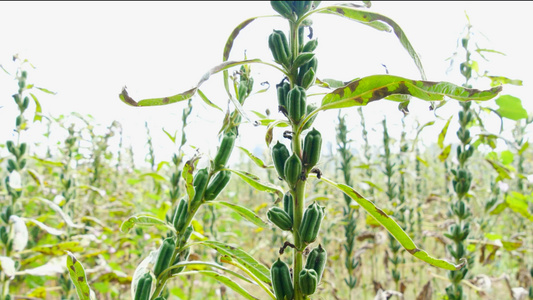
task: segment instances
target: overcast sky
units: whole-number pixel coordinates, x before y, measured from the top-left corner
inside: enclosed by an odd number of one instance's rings
[[[160,128],[172,132],[181,127],[181,111],[186,103],[162,107],[136,108],[127,106],[118,99],[122,86],[127,86],[131,96],[136,99],[173,95],[191,88],[207,70],[221,62],[223,45],[233,28],[248,17],[275,14],[267,2],[31,2],[0,2],[0,63],[9,70],[15,70],[10,58],[16,53],[33,63],[37,69],[29,71],[29,82],[57,92],[55,96],[38,94],[45,114],[53,116],[75,112],[92,115],[98,123],[107,126],[115,119],[123,125],[127,144],[133,144],[142,159],[147,149],[144,121],[148,121],[154,138],[158,159],[169,160],[174,147]],[[507,56],[489,55],[490,62],[478,62],[492,74],[524,80],[524,87],[505,86],[503,93],[521,98],[530,115],[533,110],[532,101],[525,91],[531,87],[532,49],[531,37],[533,2],[373,2],[370,10],[388,16],[401,26],[421,58],[428,80],[453,82],[459,85],[464,83],[456,68],[446,75],[449,64],[447,60],[457,49],[457,41],[467,22],[465,15],[466,11],[476,32],[483,32],[474,37],[482,48],[489,48],[504,52]],[[318,77],[346,80],[369,75],[385,73],[385,64],[390,74],[419,79],[415,65],[393,34],[380,32],[352,21],[333,16],[316,14],[313,18],[315,35],[318,39]],[[275,29],[287,30],[288,25],[279,18],[267,18],[257,21],[244,30],[235,43],[231,60],[242,60],[246,48],[248,58],[272,59],[267,44],[268,35]],[[223,115],[197,101],[188,128],[189,142],[212,155],[216,147],[216,137]],[[9,76],[0,71],[0,141],[11,137],[16,111],[11,95],[16,92],[16,86]],[[386,114],[394,134],[398,136],[401,114],[396,110],[397,103],[381,101],[365,107],[368,123],[381,135],[380,122]],[[227,101],[220,76],[214,76],[201,88],[213,102],[225,108]],[[266,147],[263,141],[265,129],[242,125],[241,144],[249,148]],[[249,99],[245,108],[264,112],[265,107],[275,111],[276,104],[274,88],[269,92]],[[414,100],[411,106],[410,123],[435,120],[435,116],[427,110],[427,104]],[[281,75],[265,66],[253,66],[255,82],[269,81],[272,87],[281,80]],[[317,120],[324,135],[334,137],[334,119],[338,112],[334,111],[320,116]],[[354,108],[344,111],[352,117],[349,124],[354,129],[360,122]],[[442,127],[439,123],[428,129],[428,137],[434,139]],[[447,118],[455,113],[456,107],[450,104],[449,114],[444,109],[440,117]],[[489,88],[489,81],[480,81],[478,88]],[[355,130],[353,138],[359,140],[360,132]],[[43,125],[34,124],[32,131]]]

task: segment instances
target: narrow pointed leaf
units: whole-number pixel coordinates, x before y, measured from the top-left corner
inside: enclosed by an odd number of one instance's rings
[[[167,179],[161,175],[156,173],[151,172],[149,173],[144,173],[140,175],[141,178],[146,177],[150,177],[157,181],[168,182],[168,179]]]
[[[450,263],[446,261],[429,256],[429,254],[423,250],[418,248],[406,232],[390,217],[382,210],[379,208],[372,202],[366,199],[352,188],[344,184],[334,182],[326,178],[322,177],[320,179],[343,192],[355,201],[362,207],[393,235],[398,242],[412,255],[421,260],[424,261],[433,266],[449,270],[456,270],[461,269],[464,265],[464,263],[457,265]]]
[[[412,143],[412,147],[411,150],[413,151],[416,145],[420,134],[423,129],[429,126],[430,126],[434,125],[435,121],[430,121],[421,126],[417,131],[415,138]]]
[[[269,183],[261,182],[259,178],[256,176],[247,172],[234,170],[230,169],[226,169],[237,175],[243,180],[256,190],[276,194],[278,197],[278,199],[282,199],[284,193],[282,188],[278,186],[273,185]]]
[[[58,214],[60,215],[60,216],[65,222],[69,227],[78,228],[84,228],[85,226],[81,224],[75,224],[72,220],[69,215],[68,215],[63,211],[61,207],[60,207],[56,204],[55,203],[44,198],[34,198],[41,201],[48,205],[48,206]]]
[[[238,146],[238,148],[242,150],[256,165],[262,168],[267,168],[270,166],[268,166],[259,158],[254,155],[249,151],[246,149],[242,147]]]
[[[272,289],[268,287],[265,283],[260,280],[252,273],[245,267],[241,264],[234,260],[229,256],[223,256],[220,258],[221,262],[230,264],[238,268],[244,272],[249,276],[274,300],[276,300],[276,298],[274,294]]]
[[[175,135],[172,135],[163,128],[162,130],[173,143],[175,143],[177,132],[176,130],[174,134]]]
[[[182,176],[185,182],[187,195],[188,195],[189,199],[194,199],[195,192],[193,184],[193,179],[194,179],[193,175],[196,164],[199,159],[199,156],[194,156],[194,157],[187,161],[183,167]]]
[[[26,222],[30,222],[34,224],[40,228],[40,229],[45,231],[50,234],[53,235],[57,236],[66,235],[66,232],[55,228],[53,228],[37,220],[28,218],[24,218],[24,219]]]
[[[233,210],[243,217],[244,218],[259,227],[262,228],[268,227],[268,224],[252,211],[249,209],[245,207],[235,204],[227,202],[221,201],[211,201],[207,203],[215,203],[223,205]]]
[[[191,270],[202,270],[208,267],[217,268],[234,276],[239,278],[240,279],[250,283],[253,283],[253,281],[227,268],[222,265],[213,262],[195,261],[182,261],[172,266],[172,269],[182,267],[186,267]]]
[[[246,27],[251,23],[261,17],[254,17],[245,20],[236,27],[234,29],[228,38],[224,47],[223,54],[223,60],[224,62],[228,60],[235,40],[240,33],[240,31],[244,29]],[[223,73],[224,85],[227,93],[230,98],[234,98],[233,97],[230,92],[229,85],[229,78],[228,71],[226,70],[225,69]]]
[[[451,145],[446,146],[443,150],[439,155],[438,157],[441,162],[444,162],[448,157],[451,151],[451,146],[453,145],[449,144]]]
[[[447,121],[445,125],[441,131],[438,137],[438,144],[439,148],[443,149],[444,147],[444,140],[447,133],[448,128],[450,124],[450,122],[453,116],[450,116],[450,117]]]
[[[378,30],[390,32],[390,29],[392,29],[402,45],[407,51],[415,63],[421,75],[421,79],[426,79],[422,64],[417,54],[403,31],[399,25],[391,19],[383,15],[365,10],[361,10],[353,7],[334,5],[315,10],[315,12],[334,14],[340,16],[368,25]]]
[[[223,243],[215,241],[204,241],[196,243],[210,247],[214,249],[223,255],[229,256],[239,262],[243,266],[245,267],[252,273],[260,280],[266,283],[271,283],[270,276],[270,272],[268,268],[259,262],[250,255],[240,248]]]
[[[330,93],[326,94],[322,101],[320,110],[324,110],[357,106],[364,106],[373,101],[379,100],[391,95],[397,94],[410,95],[423,100],[430,101],[437,101],[444,100],[445,96],[462,101],[467,101],[471,100],[482,101],[488,100],[493,98],[502,90],[501,86],[493,88],[483,91],[475,89],[468,89],[446,82],[417,81],[396,76],[386,75],[372,75],[352,82],[342,88],[338,88]]]
[[[69,241],[51,245],[47,245],[37,246],[31,249],[31,251],[40,253],[45,255],[60,256],[66,254],[66,253],[83,251],[84,247],[80,246],[80,243],[76,241]]]
[[[204,74],[200,80],[195,87],[186,91],[172,96],[166,97],[146,99],[141,100],[137,101],[130,97],[126,90],[126,87],[124,87],[119,97],[122,101],[131,106],[154,106],[165,105],[187,100],[193,97],[197,92],[199,88],[203,83],[209,79],[211,75],[215,74],[222,71],[236,66],[253,63],[262,63],[262,61],[258,59],[251,59],[253,60],[233,61],[228,61],[220,64],[216,66]]]
[[[36,87],[36,89],[40,90],[48,94],[51,94],[54,95],[58,93],[49,90],[45,88],[40,87]]]
[[[41,105],[36,96],[31,93],[30,94],[30,95],[34,101],[36,106],[35,113],[33,121],[35,122],[37,121],[41,121],[42,119],[42,109]]]
[[[205,103],[211,107],[212,107],[222,112],[223,112],[223,110],[215,104],[208,99],[202,91],[198,89],[198,91],[197,89],[198,94]]]
[[[133,227],[138,226],[165,226],[169,229],[175,231],[174,227],[159,219],[155,217],[146,215],[140,215],[138,216],[132,216],[127,219],[122,223],[120,227],[120,231],[126,233],[130,231]]]
[[[218,281],[226,286],[230,288],[246,299],[253,300],[258,300],[260,299],[253,296],[247,291],[237,283],[233,280],[223,275],[213,271],[205,270],[199,270],[197,271],[179,273],[177,276],[182,275],[201,274],[207,276],[208,276]]]
[[[90,300],[95,299],[94,294],[90,288],[88,284],[84,268],[83,267],[80,262],[76,259],[72,253],[68,252],[67,261],[67,268],[69,271],[70,278],[74,285],[77,293],[80,300]]]
[[[505,84],[509,84],[517,86],[522,86],[524,81],[516,79],[511,79],[506,77],[500,76],[487,76],[491,81],[491,86],[496,86]]]

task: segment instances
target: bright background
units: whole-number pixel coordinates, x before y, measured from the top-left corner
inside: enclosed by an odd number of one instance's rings
[[[233,28],[248,17],[275,14],[267,2],[30,2],[0,2],[0,64],[12,72],[17,66],[10,60],[14,53],[29,61],[37,68],[29,71],[28,82],[55,91],[58,95],[49,95],[36,92],[43,107],[44,115],[55,117],[72,112],[92,115],[103,130],[115,119],[123,125],[126,145],[132,144],[138,162],[142,162],[147,151],[144,123],[148,121],[154,143],[156,160],[169,160],[176,148],[160,128],[173,132],[181,127],[181,111],[187,102],[161,107],[137,108],[124,105],[118,97],[122,87],[127,85],[129,94],[136,100],[177,94],[193,87],[206,71],[221,62],[223,45]],[[450,63],[445,60],[458,50],[458,41],[467,23],[466,11],[476,32],[473,38],[481,47],[502,51],[506,56],[488,54],[489,62],[474,57],[489,74],[524,80],[523,87],[505,86],[503,93],[519,97],[531,115],[533,104],[526,91],[531,88],[531,55],[533,48],[531,41],[533,2],[435,2],[375,1],[369,10],[388,16],[400,25],[420,56],[428,79],[434,81],[449,81],[460,85],[464,82],[456,66],[447,74]],[[385,64],[390,74],[419,79],[416,67],[395,36],[336,16],[318,14],[313,17],[315,35],[319,41],[317,52],[319,78],[333,78],[347,81],[357,77],[385,73]],[[256,21],[246,28],[237,39],[230,60],[242,60],[246,49],[247,57],[273,61],[267,45],[268,35],[275,29],[288,30],[288,24],[280,18],[264,18]],[[195,98],[194,108],[187,131],[189,143],[212,155],[216,149],[216,137],[223,115]],[[380,143],[382,128],[380,123],[386,114],[391,136],[399,138],[401,114],[394,102],[380,101],[363,108],[371,133],[376,131],[372,143]],[[9,76],[0,71],[0,141],[11,138],[17,111],[11,96],[17,91],[16,82]],[[267,108],[276,111],[275,86],[282,76],[266,66],[254,65],[252,69],[258,91],[260,82],[270,81],[271,91],[248,99],[245,108],[262,112]],[[424,123],[435,120],[436,124],[424,130],[423,140],[428,144],[435,143],[444,121],[428,111],[428,103],[413,99],[407,119],[409,130],[414,128],[416,122]],[[240,144],[260,154],[267,148],[264,142],[265,128],[241,125]],[[223,90],[222,75],[214,75],[202,88],[208,97],[220,107],[227,107],[227,96]],[[316,122],[330,143],[334,143],[336,110],[319,116]],[[348,126],[354,128],[352,138],[360,142],[359,117],[354,107],[343,111],[350,116]],[[45,143],[43,124],[32,124],[26,138]],[[451,103],[437,113],[443,120],[456,113],[458,104]],[[499,119],[492,117],[486,122],[494,133],[499,130]],[[58,129],[52,132],[51,140],[62,140],[67,131]],[[474,83],[476,88],[489,89],[488,79]],[[455,141],[452,127],[446,143]],[[495,107],[494,100],[482,105]],[[514,124],[507,122],[505,128],[510,130]],[[274,139],[282,138],[280,129]],[[460,51],[459,62],[465,57]]]

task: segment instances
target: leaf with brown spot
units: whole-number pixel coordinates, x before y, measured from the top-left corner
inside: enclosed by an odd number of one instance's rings
[[[196,155],[194,155],[191,159],[186,162],[183,168],[182,175],[183,178],[185,182],[187,194],[189,198],[190,199],[194,199],[195,192],[193,182],[194,177],[193,174],[197,163],[200,158],[200,156]]]
[[[285,121],[281,120],[277,120],[273,122],[271,122],[268,124],[267,129],[265,136],[265,142],[269,148],[273,138],[273,131],[275,127],[285,127],[289,124]]]
[[[319,109],[323,111],[331,109],[335,109],[356,106],[364,106],[371,102],[383,99],[392,95],[409,95],[427,101],[442,101],[446,97],[462,101],[484,101],[492,99],[502,90],[501,86],[482,91],[475,89],[469,89],[446,82],[433,82],[412,80],[401,77],[389,75],[373,75],[356,80],[325,95]]]
[[[190,99],[195,95],[202,84],[209,79],[212,75],[231,68],[236,66],[254,63],[264,63],[258,59],[251,59],[253,60],[231,61],[224,62],[214,67],[204,74],[195,87],[186,91],[172,96],[155,98],[145,99],[138,101],[129,96],[126,90],[126,87],[124,87],[119,97],[123,102],[131,106],[157,106],[175,103]]]
[[[353,189],[353,188],[341,183],[337,183],[321,176],[321,180],[343,192],[355,201],[373,217],[384,227],[385,227],[394,238],[411,254],[415,257],[433,266],[449,270],[457,270],[463,267],[466,262],[465,261],[458,265],[453,264],[449,262],[429,256],[429,254],[423,250],[419,249],[409,236],[395,221],[372,202],[366,199]],[[316,176],[312,174],[309,176]]]
[[[73,241],[68,241],[70,242],[57,243],[59,244],[52,245],[48,245],[38,246],[31,249],[31,251],[37,252],[41,253],[45,255],[59,256],[63,255],[68,252],[76,252],[83,251],[83,247],[79,245],[79,242]]]
[[[381,31],[389,32],[394,31],[394,33],[402,45],[407,51],[415,63],[421,75],[421,79],[425,79],[425,75],[422,64],[416,52],[412,46],[406,35],[399,25],[391,19],[383,15],[365,10],[361,10],[352,6],[338,5],[334,5],[317,9],[312,12],[332,14],[347,18]]]
[[[432,294],[433,290],[432,288],[431,281],[428,281],[424,286],[422,290],[418,295],[416,299],[417,300],[431,300],[432,298]]]
[[[89,286],[86,278],[85,271],[81,263],[76,259],[72,253],[67,251],[68,256],[67,257],[67,269],[69,270],[69,274],[70,278],[74,285],[77,293],[80,300],[94,300],[95,298],[94,293]]]

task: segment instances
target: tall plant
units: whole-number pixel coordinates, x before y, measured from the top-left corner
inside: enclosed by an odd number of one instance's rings
[[[462,101],[491,99],[500,91],[499,87],[484,91],[464,88],[450,83],[408,79],[390,75],[373,75],[344,84],[337,80],[321,80],[317,78],[318,59],[314,52],[318,43],[316,39],[306,39],[305,32],[311,29],[310,16],[317,13],[339,16],[368,25],[378,30],[393,31],[415,62],[424,78],[421,63],[402,29],[391,19],[368,10],[364,7],[351,4],[334,5],[318,8],[319,1],[272,1],[271,5],[289,24],[289,32],[275,29],[265,42],[269,47],[274,58],[274,63],[256,59],[247,59],[240,61],[228,61],[234,41],[242,30],[261,17],[253,17],[239,24],[231,34],[224,48],[223,62],[209,71],[194,88],[172,96],[135,101],[124,89],[120,95],[121,100],[129,105],[137,107],[171,104],[189,99],[198,93],[204,101],[208,100],[199,88],[212,74],[223,72],[224,86],[236,110],[227,113],[223,125],[223,138],[216,157],[206,169],[195,170],[194,158],[185,165],[183,172],[187,187],[187,196],[182,199],[176,208],[170,236],[164,240],[159,250],[147,258],[143,268],[138,268],[133,279],[135,299],[163,299],[162,292],[169,278],[186,267],[199,263],[184,261],[191,245],[188,241],[192,229],[189,225],[200,206],[217,196],[209,194],[211,183],[220,180],[220,186],[224,187],[225,176],[231,172],[243,179],[256,189],[277,194],[279,201],[284,200],[283,208],[273,206],[268,213],[269,220],[280,228],[290,233],[290,239],[283,244],[280,253],[287,247],[292,247],[292,277],[287,264],[281,256],[268,268],[253,258],[243,250],[217,241],[202,241],[195,244],[211,247],[224,255],[223,262],[236,266],[246,274],[246,278],[256,283],[273,299],[308,299],[316,292],[325,268],[326,258],[325,247],[317,243],[325,208],[317,203],[310,203],[306,198],[306,186],[311,177],[316,177],[325,183],[345,193],[383,225],[410,254],[432,265],[451,270],[461,269],[462,264],[455,264],[429,256],[427,252],[420,249],[394,220],[348,185],[334,182],[323,175],[316,166],[320,158],[322,138],[319,128],[312,128],[313,121],[319,113],[330,110],[364,105],[382,99],[398,101],[404,109],[410,96],[429,101],[443,101],[445,96]],[[285,188],[263,183],[255,176],[244,172],[228,169],[226,165],[237,133],[236,124],[250,119],[243,109],[244,99],[250,95],[251,87],[249,68],[253,64],[262,64],[272,67],[281,73],[277,87],[277,102],[272,100],[272,106],[277,105],[284,117],[276,120],[260,118],[255,124],[267,125],[266,141],[268,146],[272,145],[274,128],[289,127],[284,133],[284,142],[277,141],[272,148],[273,161],[279,176],[285,184]],[[317,86],[327,89],[316,108],[308,103],[308,89]],[[221,275],[212,276],[248,299],[253,299],[250,293]],[[228,69],[241,65],[241,80],[234,82],[234,93],[230,89]],[[133,217],[123,224],[125,228],[147,221],[138,217]],[[250,216],[253,212],[243,207],[237,207],[241,214]],[[74,271],[76,262],[71,258],[67,263]],[[150,219],[149,222],[166,225],[165,221]],[[223,267],[206,262],[202,264],[215,268]],[[248,218],[260,224],[254,216]],[[205,270],[202,274],[211,274]]]
[[[345,207],[343,208],[345,236],[346,240],[343,246],[345,250],[345,259],[344,264],[348,274],[348,278],[345,278],[344,280],[349,289],[349,299],[352,299],[352,291],[355,287],[357,283],[357,278],[355,274],[355,270],[359,264],[359,261],[354,258],[356,235],[357,220],[356,215],[357,211],[352,204],[352,199],[347,194],[343,194],[345,203]],[[337,129],[337,144],[339,153],[341,158],[339,168],[341,171],[345,185],[352,185],[351,173],[352,169],[351,162],[354,157],[351,151],[350,142],[348,138],[348,132],[345,115],[341,116],[339,113],[338,119],[339,123]]]
[[[26,224],[26,210],[23,201],[27,201],[27,182],[28,166],[27,161],[30,146],[25,141],[24,135],[31,125],[31,121],[27,117],[32,98],[36,106],[33,122],[42,120],[41,107],[34,93],[35,89],[50,93],[54,93],[44,88],[37,87],[33,84],[28,83],[28,66],[33,66],[26,60],[22,60],[16,54],[12,60],[19,65],[12,75],[2,65],[0,67],[17,82],[18,90],[12,97],[18,110],[15,121],[12,139],[6,141],[6,147],[9,153],[6,165],[7,174],[2,180],[5,185],[6,195],[1,203],[0,218],[0,293],[0,300],[8,300],[13,299],[14,295],[10,293],[10,285],[15,279],[16,273],[20,269],[22,260],[25,259],[29,238],[34,238],[33,231],[29,234]]]

